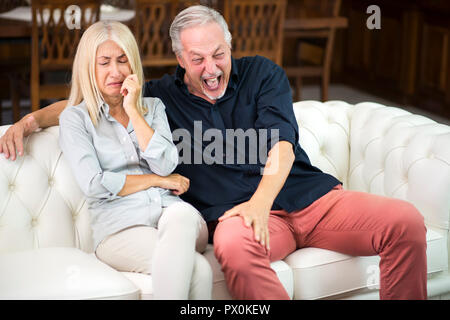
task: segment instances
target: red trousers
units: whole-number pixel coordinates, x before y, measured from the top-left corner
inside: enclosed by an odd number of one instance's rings
[[[423,217],[413,205],[405,201],[359,192],[342,190],[342,186],[338,186],[303,210],[288,214],[284,211],[272,211],[269,218],[270,245],[271,251],[267,252],[254,238],[253,229],[245,226],[242,218],[238,216],[231,217],[219,223],[214,234],[214,248],[215,254],[222,267],[229,291],[234,299],[289,299],[288,295],[269,262],[282,259],[297,249],[305,247],[314,247],[327,249],[354,256],[363,256],[380,255],[380,299],[427,299],[426,229]]]

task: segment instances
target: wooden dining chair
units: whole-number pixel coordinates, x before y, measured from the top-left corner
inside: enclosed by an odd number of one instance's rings
[[[20,119],[20,99],[27,87],[29,76],[30,63],[28,44],[20,39],[15,38],[16,34],[10,38],[2,39],[2,43],[0,43],[0,75],[2,78],[1,86],[2,84],[0,103],[0,125],[4,123],[2,116],[4,110],[1,97],[8,98],[11,102],[12,120],[15,122]],[[26,0],[10,0],[8,1],[0,1],[0,13],[7,12],[21,6],[27,6]],[[18,26],[14,25],[5,24],[5,21],[0,21],[0,26],[8,31],[8,36],[12,33],[16,32]],[[9,123],[9,119],[4,121]]]
[[[328,90],[330,79],[330,73],[336,29],[347,27],[347,18],[339,16],[341,4],[341,0],[295,0],[295,6],[298,11],[296,16],[292,18],[286,18],[285,25],[285,38],[295,38],[297,42],[296,51],[296,65],[283,66],[288,78],[294,79],[294,101],[300,101],[302,78],[321,78],[321,101],[328,101]],[[320,48],[322,55],[318,62],[303,61],[301,53],[302,45],[306,43]]]
[[[172,21],[179,9],[180,5],[180,1],[168,0],[135,0],[135,10],[134,33],[140,49],[143,68],[150,67],[159,67],[176,66],[178,63],[176,58],[172,51],[171,42],[169,35],[169,28]]]
[[[228,24],[232,37],[232,53],[235,58],[258,55],[265,56],[281,66],[283,53],[283,28],[285,16],[286,0],[224,0],[224,17]]]
[[[82,34],[87,27],[99,20],[100,1],[94,0],[79,0],[75,2],[72,0],[32,0],[32,50],[31,79],[30,83],[31,89],[31,107],[32,111],[39,109],[40,99],[59,99],[68,97],[70,88],[68,84],[70,77],[66,78],[63,84],[59,78],[55,84],[48,80],[48,72],[65,71],[69,76],[78,43]],[[76,16],[69,6],[75,5],[80,9],[80,16],[79,25],[77,20],[73,20]]]

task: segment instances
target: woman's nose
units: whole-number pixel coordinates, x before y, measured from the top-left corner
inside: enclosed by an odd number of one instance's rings
[[[110,75],[113,76],[119,76],[120,74],[120,72],[118,64],[113,62],[112,64],[111,62]]]

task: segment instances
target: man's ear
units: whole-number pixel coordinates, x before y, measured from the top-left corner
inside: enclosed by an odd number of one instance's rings
[[[176,54],[176,57],[179,64],[183,69],[185,69],[184,62],[183,58],[182,58],[181,54]]]

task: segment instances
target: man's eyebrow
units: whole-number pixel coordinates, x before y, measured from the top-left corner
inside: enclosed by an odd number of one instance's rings
[[[202,56],[202,54],[195,51],[196,50],[192,50],[189,52],[191,55],[195,55]],[[221,44],[213,51],[214,53],[212,54],[216,54],[217,52],[218,51],[222,49],[223,47],[223,45]]]
[[[218,53],[216,52],[222,49],[223,45],[219,45],[214,52],[214,53]]]

